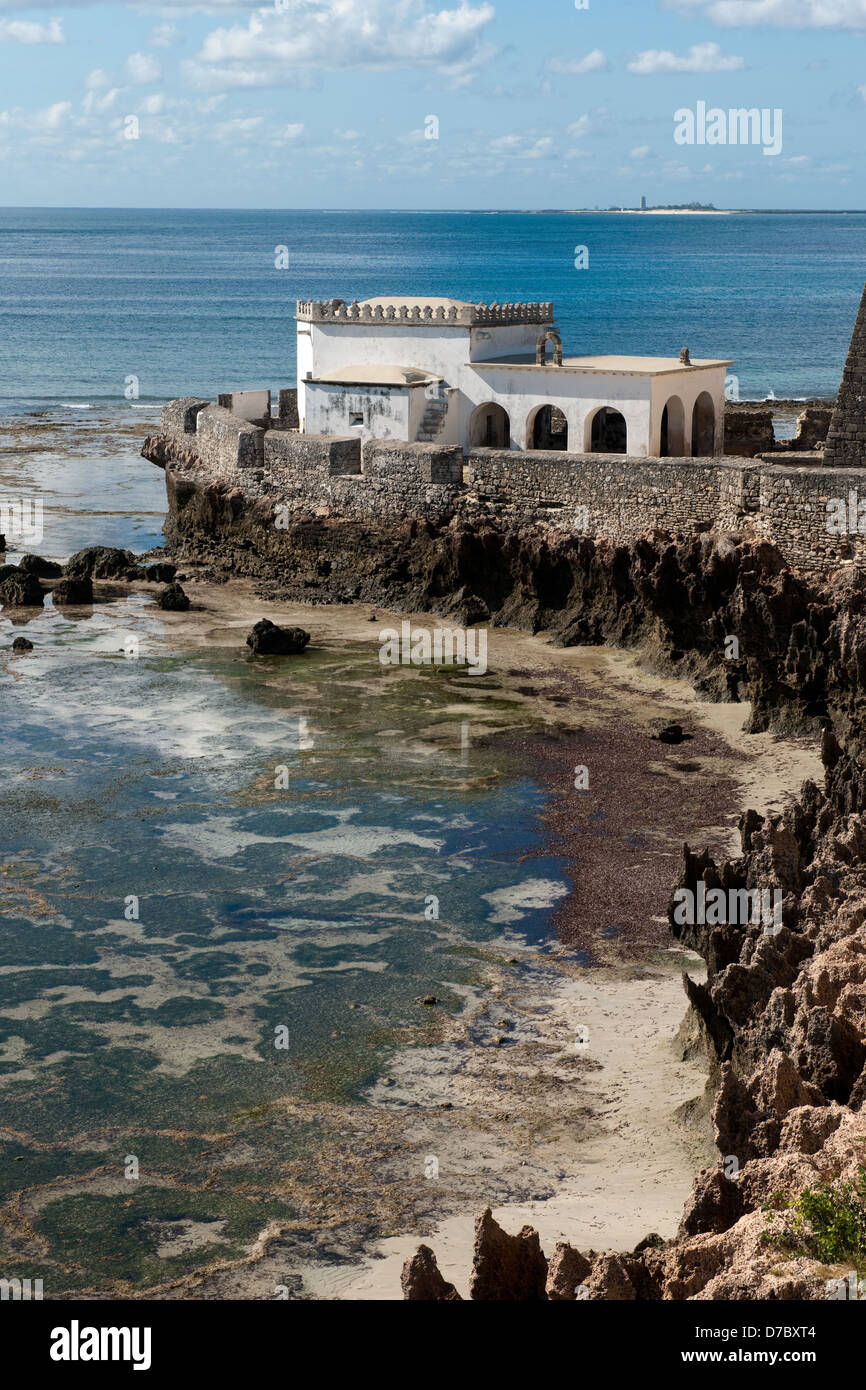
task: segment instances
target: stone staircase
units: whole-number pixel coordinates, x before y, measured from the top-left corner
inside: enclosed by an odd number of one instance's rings
[[[438,395],[429,400],[419,426],[416,442],[434,442],[442,429],[449,409],[449,398],[448,389],[443,384]]]

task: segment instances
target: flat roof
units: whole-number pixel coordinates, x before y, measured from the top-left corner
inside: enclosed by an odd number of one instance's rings
[[[556,366],[550,358],[542,365],[536,363],[534,352],[470,362],[465,365],[475,369],[494,367],[530,369],[540,371],[549,370],[557,372],[565,370],[617,374],[652,376],[718,367],[728,367],[734,365],[734,360],[708,359],[693,359],[687,365],[680,362],[679,358],[667,357],[613,355],[600,355],[579,357],[563,356],[562,366]]]
[[[432,373],[418,369],[389,364],[372,364],[368,363],[341,367],[306,380],[326,384],[408,386],[422,384],[441,378]]]

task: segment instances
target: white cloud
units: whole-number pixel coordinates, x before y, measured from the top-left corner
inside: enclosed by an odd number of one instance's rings
[[[49,107],[34,111],[26,111],[21,108],[0,111],[0,130],[15,129],[37,134],[56,132],[65,124],[72,111],[72,104],[68,101],[61,101]]]
[[[107,87],[111,85],[111,79],[106,70],[97,68],[91,71],[85,80],[85,87],[89,90],[95,90],[101,88]]]
[[[166,23],[157,26],[153,29],[148,39],[148,44],[153,47],[172,48],[180,39],[180,32],[175,24]]]
[[[553,58],[548,60],[545,66],[550,71],[558,74],[569,75],[583,75],[591,72],[608,70],[609,64],[608,59],[602,50],[596,48],[582,59],[567,59]]]
[[[44,44],[63,44],[65,40],[61,19],[54,18],[46,25],[31,21],[17,20],[0,20],[0,42],[15,42],[27,45]]]
[[[109,110],[119,95],[119,88],[111,88],[100,96],[96,88],[88,90],[82,103],[82,109],[87,115]]]
[[[566,127],[566,133],[570,138],[580,139],[591,133],[597,133],[605,129],[609,123],[609,110],[605,107],[596,107],[590,112],[582,114],[577,121],[573,122]]]
[[[126,70],[129,77],[132,82],[139,85],[145,85],[157,82],[161,79],[162,71],[159,62],[152,56],[137,52],[129,56],[126,62]]]
[[[304,70],[358,68],[380,71],[424,66],[446,74],[458,83],[468,80],[493,51],[483,40],[483,32],[494,16],[493,6],[485,0],[475,6],[465,0],[455,9],[427,10],[425,0],[318,0],[314,7],[306,0],[286,0],[286,8],[279,11],[259,9],[245,25],[218,28],[207,35],[196,58],[185,65],[186,77],[200,88],[211,89],[297,85]]]
[[[646,50],[638,54],[626,64],[629,72],[641,75],[684,73],[705,73],[742,70],[746,67],[743,57],[724,54],[717,43],[709,41],[691,46],[686,54],[678,55],[669,50]]]
[[[239,143],[258,132],[263,123],[263,116],[255,117],[237,117],[217,124],[214,128],[214,135],[218,140],[229,143]]]
[[[633,148],[629,153],[629,158],[635,160],[643,160],[651,153],[651,147],[647,145],[644,145]]]
[[[866,29],[866,0],[667,0],[667,7],[681,12],[693,18],[696,14],[722,26],[731,27],[773,26],[782,28],[851,30]]]
[[[493,154],[515,156],[523,158],[536,159],[547,157],[553,152],[553,140],[551,136],[538,137],[519,134],[510,134],[492,139],[489,143],[489,147]]]

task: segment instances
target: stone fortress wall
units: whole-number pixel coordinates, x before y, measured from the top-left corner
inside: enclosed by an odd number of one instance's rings
[[[220,397],[220,405],[189,398],[173,401],[162,411],[161,448],[148,454],[182,471],[204,469],[208,482],[220,482],[297,514],[336,515],[379,522],[414,517],[440,525],[455,517],[476,522],[487,515],[516,526],[543,524],[558,530],[628,543],[650,527],[681,533],[698,527],[737,532],[772,542],[793,566],[823,570],[846,560],[866,564],[866,519],[860,535],[855,521],[861,495],[866,518],[866,468],[824,467],[821,454],[772,454],[768,457],[638,458],[623,455],[475,448],[464,458],[462,448],[432,444],[299,434],[293,391],[281,391],[277,416],[264,412],[256,424],[236,411],[249,408],[251,394],[260,411],[259,392]],[[828,527],[828,502],[843,501],[855,524],[842,535]]]

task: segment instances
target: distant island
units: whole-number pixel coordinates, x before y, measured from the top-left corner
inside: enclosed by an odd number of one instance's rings
[[[640,208],[626,208],[611,206],[608,211],[618,212],[623,211],[668,212],[720,212],[713,204],[705,204],[694,202],[672,205],[659,205],[647,206],[644,199]]]

